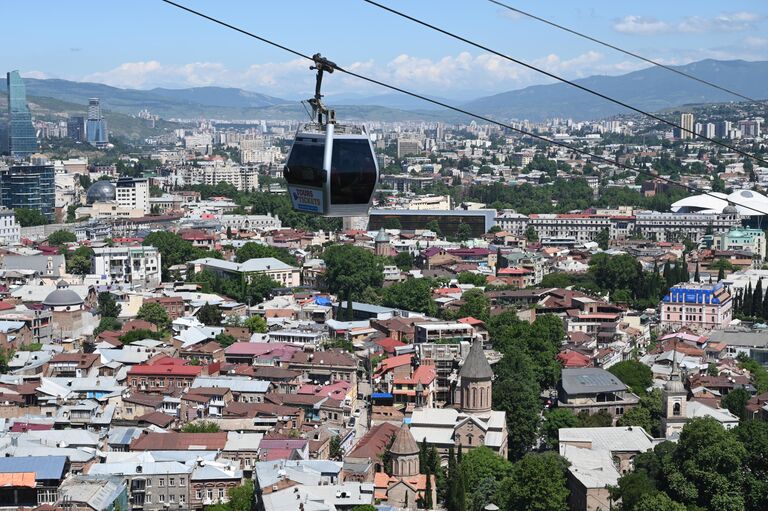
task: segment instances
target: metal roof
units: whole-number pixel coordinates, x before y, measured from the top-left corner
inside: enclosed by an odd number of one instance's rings
[[[35,472],[36,476],[36,480],[58,480],[64,478],[65,467],[67,460],[67,456],[32,456],[28,457],[14,457],[0,458],[0,473]]]
[[[590,393],[627,391],[627,387],[615,376],[606,370],[598,368],[573,368],[573,369],[562,369],[562,388],[567,394],[574,395]]]

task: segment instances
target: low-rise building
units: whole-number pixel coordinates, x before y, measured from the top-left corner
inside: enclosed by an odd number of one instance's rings
[[[124,247],[103,247],[95,248],[92,265],[93,273],[97,275],[111,283],[126,283],[140,289],[152,289],[158,286],[162,280],[161,263],[161,254],[155,247],[147,246],[128,246]]]
[[[571,410],[575,414],[585,412],[591,415],[600,412],[606,412],[615,419],[621,416],[639,403],[639,397],[629,391],[627,386],[615,376],[602,368],[567,368],[562,370],[561,378],[558,384],[558,407]]]
[[[714,284],[694,283],[689,282],[675,285],[663,299],[661,306],[661,328],[676,329],[685,327],[700,330],[709,330],[725,328],[729,325],[732,319],[732,296],[722,282]]]

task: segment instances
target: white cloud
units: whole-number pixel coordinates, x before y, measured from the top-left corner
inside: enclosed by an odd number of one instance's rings
[[[693,16],[685,18],[677,22],[669,22],[660,20],[656,18],[630,15],[617,20],[612,27],[619,32],[634,35],[653,35],[677,32],[693,33],[714,32],[736,32],[754,29],[763,18],[760,14],[744,11],[724,13],[711,17]]]
[[[24,71],[20,73],[23,78],[44,79],[52,78],[51,76],[44,72],[36,70],[30,70],[28,71]]]
[[[370,60],[339,64],[344,68],[366,76],[420,93],[450,97],[472,97],[516,89],[536,84],[551,83],[552,79],[495,55],[463,52],[435,59],[409,54],[401,54],[386,62]],[[219,62],[195,62],[184,64],[166,64],[153,60],[124,63],[110,70],[97,72],[77,79],[104,83],[120,87],[146,89],[160,86],[173,88],[215,85],[241,88],[285,98],[308,98],[313,93],[315,76],[309,69],[310,63],[301,58],[287,61],[255,64],[245,68],[233,69]],[[610,75],[622,74],[646,67],[644,63],[630,59],[618,61],[606,59],[604,55],[594,50],[568,57],[554,53],[528,61],[533,65],[571,80],[597,74]],[[768,50],[768,40],[752,37],[739,48],[718,48],[691,50],[657,50],[646,54],[666,64],[676,65],[706,58],[732,59],[737,58],[756,60]],[[325,78],[323,90],[328,95],[343,93],[378,94],[388,92],[380,87],[339,72]]]
[[[614,25],[614,29],[619,32],[637,35],[654,35],[671,31],[671,26],[667,23],[652,17],[645,17],[629,15],[617,21]]]

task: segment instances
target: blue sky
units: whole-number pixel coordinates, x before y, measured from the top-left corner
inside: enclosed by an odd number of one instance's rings
[[[19,69],[26,76],[95,81],[126,88],[179,87],[214,85],[233,86],[284,97],[304,97],[310,92],[312,77],[304,61],[156,0],[132,0],[123,2],[83,0],[73,1],[11,1],[3,5],[4,24],[0,33],[4,70]],[[430,94],[456,98],[467,98],[548,82],[539,75],[357,0],[178,0],[191,7],[309,54],[319,51],[341,65],[378,78]],[[672,65],[706,58],[768,60],[768,3],[753,1],[575,1],[571,0],[509,1],[513,5]],[[620,74],[645,67],[639,61],[504,10],[484,0],[379,0],[383,3],[571,79],[596,74]],[[381,94],[386,92],[348,77],[334,75],[327,83],[327,93]]]

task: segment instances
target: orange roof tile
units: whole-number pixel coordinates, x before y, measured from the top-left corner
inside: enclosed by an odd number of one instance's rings
[[[35,474],[34,472],[19,472],[15,473],[11,472],[12,473],[0,473],[0,487],[23,487],[34,488],[36,487]]]

